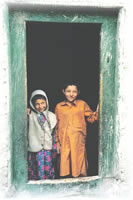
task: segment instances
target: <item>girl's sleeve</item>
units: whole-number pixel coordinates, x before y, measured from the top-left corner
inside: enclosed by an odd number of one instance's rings
[[[93,112],[90,107],[89,107],[87,103],[85,103],[85,116],[88,122],[93,123],[98,120],[98,112]]]
[[[55,159],[56,157],[57,152],[56,145],[56,126],[53,130],[52,135],[52,141],[53,139],[52,144],[52,158]]]
[[[29,141],[29,124],[30,122],[29,115],[27,115],[27,140],[26,144],[28,147]]]
[[[56,106],[55,111],[57,121],[56,130],[56,145],[58,146],[59,145],[59,141],[58,128],[58,120],[59,122],[58,114],[58,110]]]

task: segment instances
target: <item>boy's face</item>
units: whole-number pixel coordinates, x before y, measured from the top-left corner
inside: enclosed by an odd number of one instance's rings
[[[71,85],[67,86],[68,87],[64,90],[63,91],[63,92],[67,100],[72,103],[73,101],[74,103],[74,101],[77,97],[79,93],[79,92],[76,86],[74,85]]]
[[[46,109],[47,105],[46,101],[43,99],[38,99],[35,101],[35,105],[34,105],[36,110],[40,112],[42,112]]]

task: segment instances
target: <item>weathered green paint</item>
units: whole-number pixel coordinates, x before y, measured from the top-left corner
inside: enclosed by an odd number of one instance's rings
[[[4,8],[4,14],[3,12],[4,16],[5,28],[7,38],[8,42],[7,40],[8,50],[8,65],[10,66],[11,61],[10,50],[10,44],[9,40],[10,42],[9,35],[9,16],[8,7],[6,4]],[[10,118],[11,120],[11,113],[12,113],[10,109],[10,111],[8,121],[8,123],[10,127],[10,131],[8,135],[9,141],[8,145],[9,143],[10,156],[12,162],[13,159],[12,148],[12,124],[13,123],[9,123],[11,122]],[[14,163],[10,162],[8,166],[10,171],[10,180],[9,184],[13,182],[13,164]],[[8,69],[9,73],[10,74],[11,70],[10,72],[10,68]],[[9,79],[10,79],[10,77],[9,75]],[[10,82],[11,82],[11,80],[9,80]],[[10,90],[9,91],[10,93]]]
[[[101,32],[101,52],[100,73],[100,86],[102,91],[100,93],[101,110],[100,117],[100,148],[99,153],[100,151],[101,156],[99,156],[100,160],[99,161],[99,174],[100,174],[104,177],[110,177],[114,176],[114,161],[115,163],[114,157],[115,151],[114,147],[114,143],[115,131],[114,132],[115,124],[115,81],[116,55],[116,22],[117,21],[113,20],[112,21],[103,23],[102,25]]]
[[[11,127],[12,147],[12,152],[13,160],[12,158],[13,178],[13,184],[17,187],[22,184],[26,183],[27,179],[27,166],[26,168],[27,162],[26,143],[27,137],[26,139],[27,131],[27,125],[26,106],[27,102],[26,93],[26,69],[25,60],[26,54],[25,56],[26,51],[25,40],[25,32],[24,23],[18,21],[17,26],[16,25],[16,24],[10,21],[11,17],[10,16],[9,23],[10,39],[11,55],[11,59],[10,80],[10,95],[11,99],[10,100],[11,123],[12,129]]]
[[[13,179],[13,184],[19,189],[21,188],[32,189],[40,191],[46,188],[48,191],[49,184],[27,184],[27,116],[26,111],[27,103],[26,66],[26,27],[25,25],[26,21],[56,22],[70,23],[92,23],[101,24],[101,30],[100,65],[100,110],[99,143],[99,179],[94,181],[88,181],[87,183],[83,183],[79,181],[77,183],[65,184],[50,184],[53,188],[60,189],[63,187],[73,187],[77,184],[85,185],[86,184],[91,187],[91,185],[96,185],[100,183],[100,178],[109,177],[111,178],[114,177],[114,167],[113,163],[115,162],[114,155],[116,151],[114,144],[115,128],[115,82],[115,70],[116,66],[115,62],[116,46],[116,30],[117,16],[113,15],[97,14],[92,15],[81,13],[68,12],[63,13],[54,11],[41,13],[42,12],[20,11],[16,10],[9,10],[9,20],[11,61],[10,66],[10,110],[11,116],[10,121],[11,125],[12,155],[12,165],[13,169],[12,173]]]

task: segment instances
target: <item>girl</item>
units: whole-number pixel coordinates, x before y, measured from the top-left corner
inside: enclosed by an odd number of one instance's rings
[[[55,177],[54,164],[53,163],[56,156],[55,131],[56,122],[56,118],[55,114],[49,111],[48,112],[49,108],[48,99],[44,91],[40,90],[37,90],[32,93],[30,100],[31,111],[29,114],[29,121],[28,142],[28,180],[33,180],[54,179]]]
[[[98,120],[98,106],[96,112],[93,112],[87,104],[87,103],[82,100],[77,99],[78,96],[80,92],[78,86],[75,84],[68,84],[64,87],[63,92],[65,96],[65,101],[62,102],[57,104],[55,111],[57,119],[56,143],[57,145],[57,153],[60,153],[60,176],[67,176],[71,174],[72,174],[73,177],[86,176],[87,176],[87,170],[88,166],[86,152],[85,143],[86,145],[86,121],[92,123]]]

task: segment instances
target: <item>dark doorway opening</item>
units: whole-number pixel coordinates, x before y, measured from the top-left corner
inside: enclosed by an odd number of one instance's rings
[[[80,98],[86,101],[94,111],[99,101],[99,65],[100,26],[99,24],[81,23],[64,23],[42,22],[27,22],[26,25],[27,56],[27,81],[28,103],[31,92],[37,89],[41,89],[45,91],[48,97],[50,105],[50,111],[54,111],[55,107],[57,103],[63,100],[62,89],[64,84],[70,81],[75,81],[79,83],[81,91]],[[98,124],[93,124],[95,125],[88,124],[88,131],[86,149],[87,147],[88,163],[89,167],[88,172],[88,176],[98,175]]]

